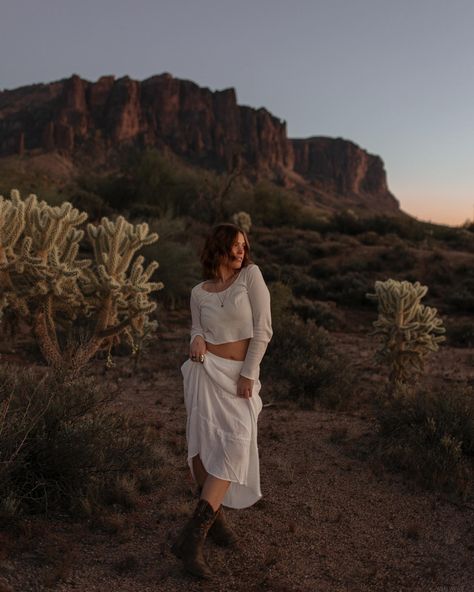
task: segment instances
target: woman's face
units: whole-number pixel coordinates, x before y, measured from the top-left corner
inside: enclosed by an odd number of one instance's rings
[[[243,234],[239,232],[236,236],[232,244],[227,264],[231,269],[236,270],[241,268],[245,252],[246,247],[246,243]]]

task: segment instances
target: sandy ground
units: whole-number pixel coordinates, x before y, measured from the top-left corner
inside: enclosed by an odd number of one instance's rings
[[[186,353],[186,331],[182,322],[180,330],[163,328],[162,340],[149,351],[140,375],[130,375],[128,360],[120,358],[116,369],[104,379],[120,386],[119,405],[147,424],[155,425],[166,455],[162,483],[154,492],[142,497],[138,507],[122,516],[118,528],[99,529],[65,519],[50,521],[32,519],[25,522],[21,532],[0,535],[0,592],[37,592],[45,590],[93,592],[223,591],[249,592],[260,589],[275,592],[474,592],[474,501],[459,502],[442,495],[422,490],[402,475],[391,473],[373,459],[373,435],[377,425],[371,413],[370,398],[380,387],[382,377],[372,368],[373,340],[354,326],[354,332],[331,334],[340,349],[357,361],[361,376],[360,395],[348,411],[329,411],[321,407],[305,412],[292,403],[272,403],[261,390],[265,406],[259,419],[259,443],[263,499],[248,510],[226,511],[241,541],[236,549],[221,549],[206,541],[206,554],[216,576],[211,582],[200,582],[185,574],[170,550],[172,539],[194,506],[193,487],[187,472],[184,430],[185,420],[179,369]],[[473,351],[446,347],[434,356],[428,370],[436,380],[474,382]]]

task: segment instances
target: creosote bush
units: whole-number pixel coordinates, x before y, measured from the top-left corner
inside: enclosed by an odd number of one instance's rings
[[[354,386],[353,375],[349,362],[334,351],[330,343],[329,334],[326,330],[318,327],[312,321],[304,322],[291,312],[292,300],[292,292],[288,286],[280,282],[269,285],[272,298],[272,319],[274,334],[262,364],[262,371],[271,393],[275,398],[296,400],[303,408],[313,408],[317,399],[330,408],[345,407],[352,395]]]
[[[474,479],[474,388],[456,386],[430,391],[419,389],[414,393],[408,392],[392,400],[386,401],[379,413],[381,442],[379,452],[384,461],[391,467],[407,471],[423,485],[430,488],[454,492],[465,498],[473,493]]]
[[[313,408],[317,400],[331,408],[342,408],[347,404],[352,394],[354,386],[353,372],[347,360],[335,352],[331,345],[328,332],[324,329],[317,327],[313,321],[304,322],[295,315],[291,315],[274,325],[274,334],[263,362],[262,369],[273,395],[277,398],[296,400],[304,408]]]
[[[164,284],[164,288],[160,294],[160,300],[173,309],[177,306],[187,304],[192,287],[201,280],[201,268],[195,249],[189,242],[189,229],[184,219],[164,217],[149,220],[150,230],[157,233],[161,240],[145,247],[142,252],[147,260],[160,260],[160,278]]]
[[[112,504],[126,510],[133,507],[142,488],[149,490],[151,475],[156,484],[163,463],[162,455],[150,433],[140,427],[134,427],[128,418],[110,409],[111,396],[91,378],[84,377],[72,379],[51,371],[44,374],[11,366],[0,366],[0,519],[12,519],[24,513],[52,513],[63,511],[85,515],[95,515]]]

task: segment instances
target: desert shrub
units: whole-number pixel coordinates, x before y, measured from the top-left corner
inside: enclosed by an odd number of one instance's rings
[[[445,297],[446,302],[453,307],[455,307],[458,312],[462,311],[465,312],[474,312],[474,278],[469,277],[461,280],[457,283],[456,288],[448,292]]]
[[[304,323],[299,317],[288,315],[273,323],[274,333],[262,365],[262,373],[268,383],[271,394],[276,398],[296,400],[303,408],[313,408],[317,400],[332,408],[345,406],[351,397],[354,377],[347,360],[335,352],[330,344],[327,331],[318,327],[311,321]]]
[[[293,273],[293,276],[291,284],[294,295],[300,297],[319,299],[325,298],[325,291],[322,282],[305,274],[302,272]]]
[[[189,233],[185,219],[181,218],[162,217],[149,219],[149,228],[159,236],[159,241],[144,248],[142,253],[146,260],[153,261],[160,257],[159,275],[164,285],[161,295],[164,303],[171,308],[188,302],[191,289],[201,278],[201,268],[195,247],[189,241]]]
[[[336,267],[335,263],[333,266],[334,272],[332,274],[354,272],[367,272],[382,271],[386,266],[379,258],[378,256],[369,256],[361,257],[360,254],[357,258],[351,257],[344,258]],[[313,266],[316,271],[317,268],[317,264]]]
[[[309,271],[310,275],[315,278],[320,279],[329,278],[335,276],[339,271],[339,266],[336,262],[332,261],[322,260],[324,261],[319,261],[312,264]]]
[[[460,228],[452,228],[444,232],[439,238],[443,237],[445,242],[449,244],[451,248],[458,250],[462,250],[471,251],[474,247],[474,234],[466,229]]]
[[[372,230],[370,230],[365,232],[361,233],[357,236],[359,242],[365,245],[372,246],[379,244],[380,240],[380,238],[379,234]]]
[[[297,198],[285,190],[265,181],[258,184],[255,188],[250,214],[254,223],[271,227],[290,226],[296,226],[301,217],[301,205],[297,200]]]
[[[289,314],[291,314],[292,302],[292,297],[293,297],[291,288],[286,284],[280,281],[277,281],[269,284],[269,288],[271,299],[271,309],[273,326],[278,326],[285,321]]]
[[[162,461],[159,450],[148,432],[141,427],[134,427],[126,417],[110,410],[108,404],[111,398],[110,391],[102,388],[90,377],[67,379],[62,375],[51,372],[39,376],[37,372],[8,366],[0,366],[0,518],[12,518],[23,513],[48,513],[61,511],[95,513],[111,503],[130,508],[130,500],[138,495],[142,475],[148,479],[151,470],[157,479]]]
[[[379,453],[386,463],[395,468],[407,471],[426,487],[454,491],[466,497],[472,490],[474,474],[474,388],[450,387],[450,389],[441,388],[435,391],[419,390],[385,403],[379,410],[379,432],[382,437]]]
[[[315,244],[308,246],[308,250],[310,254],[313,258],[320,258],[329,257],[337,255],[344,254],[353,250],[348,248],[348,246],[339,240],[339,235],[337,236],[330,236],[331,240],[327,240],[319,244]]]
[[[325,299],[332,300],[339,303],[351,306],[358,305],[367,306],[367,300],[365,295],[371,284],[369,279],[359,272],[349,272],[331,277],[325,284],[323,292]]]
[[[303,205],[298,208],[296,215],[296,225],[299,229],[310,230],[317,234],[327,226],[327,215],[325,211],[320,211],[312,205],[308,206]]]
[[[416,259],[412,251],[403,244],[398,243],[386,249],[379,254],[380,261],[387,267],[388,267],[393,271],[405,271],[414,267]]]
[[[122,212],[128,210],[130,217],[146,215],[147,207],[153,217],[166,215],[177,216],[190,215],[199,221],[212,222],[214,218],[213,190],[211,186],[217,176],[208,172],[196,171],[184,165],[177,158],[154,149],[138,150],[131,149],[123,155],[120,163],[120,170],[105,176],[83,175],[77,179],[76,183],[80,189],[98,196],[114,209]]]
[[[309,300],[304,298],[294,303],[293,308],[294,312],[305,321],[313,320],[318,326],[324,327],[329,330],[334,330],[341,327],[343,323],[341,317],[337,315],[334,307],[329,302]]]
[[[131,188],[129,204],[139,204],[153,206],[156,216],[181,216],[190,214],[199,219],[205,219],[208,214],[206,205],[210,200],[206,199],[204,187],[204,176],[184,166],[178,159],[154,149],[142,151],[131,151],[123,168],[125,177],[130,180],[129,184]]]
[[[112,213],[112,208],[98,195],[92,192],[89,192],[82,189],[71,190],[70,196],[70,200],[74,207],[87,212],[88,216],[90,220],[99,220],[104,216],[110,216]],[[49,201],[50,205],[52,205]]]
[[[433,225],[415,220],[408,217],[400,216],[377,215],[375,216],[361,216],[351,210],[344,210],[334,214],[328,221],[326,228],[326,232],[340,232],[345,234],[360,235],[364,235],[370,232],[380,236],[391,234],[396,235],[401,238],[418,241],[423,240],[427,234],[432,233],[432,227]]]
[[[95,196],[104,201],[112,209],[121,211],[127,208],[133,203],[136,198],[136,191],[134,185],[134,180],[128,175],[122,173],[113,173],[101,176],[84,174],[76,179],[77,192]]]
[[[429,226],[422,222],[412,219],[403,217],[379,215],[372,218],[367,219],[366,224],[366,230],[375,232],[380,235],[385,235],[394,234],[401,238],[410,240],[419,241],[423,240],[429,231]]]
[[[286,249],[284,254],[284,258],[283,262],[287,262],[291,264],[300,265],[305,265],[311,262],[311,257],[307,250],[297,245]]]
[[[330,222],[332,230],[338,232],[345,234],[356,234],[362,231],[363,228],[362,221],[355,212],[350,209],[347,209],[334,213]]]
[[[160,278],[163,282],[165,287],[162,292],[163,302],[173,310],[178,304],[182,304],[188,300],[190,292],[193,286],[199,282],[201,278],[201,271],[199,262],[194,249],[189,243],[181,243],[174,240],[165,240],[147,247],[143,251],[143,255],[153,260],[157,257],[160,257],[160,269],[159,267]]]

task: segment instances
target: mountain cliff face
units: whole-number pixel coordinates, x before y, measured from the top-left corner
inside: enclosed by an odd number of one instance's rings
[[[266,178],[312,192],[359,200],[361,205],[394,211],[398,210],[398,201],[389,193],[382,159],[369,154],[351,142],[340,139],[322,138],[292,140],[287,137],[286,124],[262,108],[258,110],[238,105],[234,89],[213,92],[188,81],[176,79],[169,74],[162,74],[140,82],[127,77],[116,79],[112,76],[101,77],[97,82],[89,82],[75,75],[65,80],[0,92],[0,156],[40,154],[46,152],[58,152],[74,161],[105,164],[117,148],[128,146],[167,148],[191,163],[220,170],[231,170],[237,153],[252,178]]]
[[[306,139],[292,141],[294,156],[294,170],[314,186],[336,195],[359,196],[371,202],[375,199],[381,201],[388,208],[393,207],[398,209],[398,201],[389,193],[383,161],[379,156],[371,155],[352,142],[340,138],[315,137]]]

